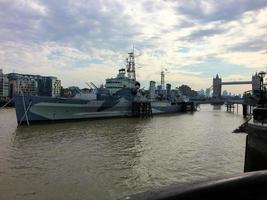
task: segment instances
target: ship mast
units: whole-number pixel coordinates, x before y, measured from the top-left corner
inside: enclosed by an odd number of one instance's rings
[[[165,87],[165,77],[164,70],[162,70],[161,73],[161,87],[163,91]]]
[[[133,51],[129,53],[128,52],[129,56],[126,60],[126,67],[129,80],[130,79],[136,81],[135,63],[134,54],[134,48],[133,46]]]

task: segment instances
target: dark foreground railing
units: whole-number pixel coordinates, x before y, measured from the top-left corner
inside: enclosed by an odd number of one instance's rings
[[[197,184],[182,188],[179,188],[174,186],[158,191],[151,192],[147,192],[123,198],[126,200],[197,200],[219,200],[223,199],[228,200],[239,200],[237,199],[246,200],[263,200],[267,199],[267,171],[259,171],[257,172],[244,173],[243,175],[232,178],[225,179],[221,180],[213,181]]]
[[[257,108],[253,109],[253,118],[254,120],[262,123],[266,123],[267,121],[267,108]]]

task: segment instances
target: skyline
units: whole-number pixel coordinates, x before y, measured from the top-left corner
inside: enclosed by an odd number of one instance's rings
[[[136,48],[136,54],[137,78],[143,86],[148,86],[150,80],[160,81],[160,72],[162,68],[167,68],[166,81],[175,86],[186,84],[197,90],[210,87],[212,83],[212,78],[218,73],[225,80],[250,80],[252,74],[257,71],[266,70],[267,62],[267,57],[264,53],[267,46],[267,34],[266,30],[267,18],[267,2],[263,0],[252,2],[248,0],[229,1],[218,3],[214,0],[206,1],[198,1],[194,0],[184,1],[141,1],[137,2],[123,1],[66,1],[60,0],[55,2],[51,0],[45,1],[16,0],[12,2],[3,0],[0,3],[0,63],[5,73],[14,72],[56,76],[62,80],[62,85],[66,86],[77,85],[81,87],[86,87],[85,82],[91,81],[100,84],[104,83],[105,79],[116,75],[118,69],[124,67],[124,62],[128,52],[132,49],[132,43]],[[250,89],[247,87],[236,87],[231,86],[222,88],[234,93],[238,93]]]

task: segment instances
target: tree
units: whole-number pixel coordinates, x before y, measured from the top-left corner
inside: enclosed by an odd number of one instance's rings
[[[197,91],[193,90],[187,85],[183,85],[178,88],[181,94],[186,96],[189,97],[196,97],[198,95]]]

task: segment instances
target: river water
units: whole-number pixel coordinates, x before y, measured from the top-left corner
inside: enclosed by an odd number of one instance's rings
[[[217,178],[221,178],[242,173],[244,168],[245,134],[235,134],[231,132],[245,121],[240,114],[225,112],[224,106],[220,109],[207,105],[202,105],[199,112],[182,114],[161,115],[146,119],[122,118],[75,122],[33,125],[29,127],[17,127],[14,109],[8,109],[0,110],[0,199],[32,199],[36,200],[47,199],[116,199],[124,196],[175,184],[180,185]]]

